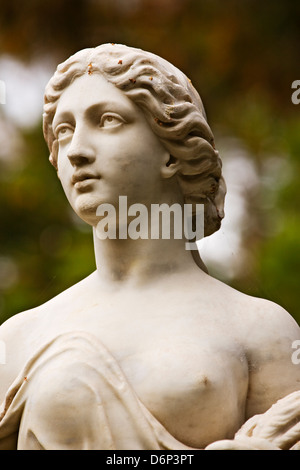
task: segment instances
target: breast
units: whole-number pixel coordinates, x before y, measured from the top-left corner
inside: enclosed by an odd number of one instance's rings
[[[61,332],[65,324],[70,330],[70,320],[73,324],[72,329],[84,330],[96,335],[117,361],[132,388],[141,401],[159,422],[178,440],[186,445],[200,449],[214,441],[233,437],[244,421],[245,408],[248,386],[248,365],[242,346],[233,338],[227,317],[222,324],[209,311],[204,315],[193,314],[185,315],[175,305],[163,312],[149,306],[150,313],[143,311],[143,315],[136,314],[138,307],[133,312],[131,303],[131,309],[119,308],[111,315],[96,315],[93,309],[85,311],[85,315],[74,315],[74,311],[56,327]],[[43,331],[48,331],[44,324]]]
[[[210,443],[220,439],[232,438],[244,421],[245,404],[246,400],[248,383],[248,368],[246,359],[240,347],[231,341],[226,342],[223,338],[211,341],[201,340],[194,342],[189,338],[177,338],[176,342],[174,338],[166,344],[157,345],[153,348],[145,348],[135,355],[123,359],[121,365],[124,372],[140,399],[148,409],[165,427],[175,438],[187,445],[197,448],[203,448]]]

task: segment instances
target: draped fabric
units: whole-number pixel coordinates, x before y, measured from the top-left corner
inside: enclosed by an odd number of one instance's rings
[[[0,410],[0,449],[39,450],[163,450],[183,450],[192,449],[177,441],[147,409],[135,394],[115,359],[97,338],[91,334],[84,332],[70,332],[56,337],[33,355],[9,389]]]
[[[84,332],[77,331],[62,334],[46,344],[32,356],[8,390],[0,409],[0,450],[197,450],[187,446],[176,440],[148,410],[140,400],[133,390],[116,360],[98,339],[94,335]],[[252,416],[236,434],[234,439],[217,441],[207,446],[205,450],[261,450],[300,449],[300,391],[296,391],[278,401],[265,414]]]

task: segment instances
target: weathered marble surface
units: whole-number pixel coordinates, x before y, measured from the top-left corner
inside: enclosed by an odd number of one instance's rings
[[[148,208],[151,204],[197,203],[205,205],[205,236],[209,235],[218,229],[224,216],[225,183],[222,177],[221,164],[199,95],[184,74],[161,58],[140,50],[110,44],[78,52],[60,66],[46,88],[44,131],[53,164],[72,208],[85,221],[93,227],[96,268],[94,273],[43,305],[15,315],[0,327],[0,339],[6,343],[7,363],[0,366],[0,449],[295,449],[300,438],[300,366],[292,362],[293,342],[300,339],[300,327],[283,308],[269,301],[250,297],[231,288],[210,276],[197,253],[185,250],[185,239],[99,239],[96,230],[99,219],[96,209],[103,203],[117,205],[119,195],[126,195],[130,204],[139,203]]]

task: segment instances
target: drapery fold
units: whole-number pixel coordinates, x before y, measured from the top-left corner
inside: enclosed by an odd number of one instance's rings
[[[143,404],[129,383],[117,361],[97,337],[87,332],[74,331],[59,335],[50,341],[32,355],[8,390],[0,409],[0,450],[190,450],[201,450],[189,447],[174,438]],[[204,448],[208,450],[261,450],[300,449],[300,391],[296,391],[281,399],[262,415],[253,416],[237,432],[234,439],[217,441]]]
[[[0,449],[12,449],[29,450],[33,449],[58,450],[184,450],[192,449],[175,439],[143,405],[128,382],[116,360],[98,339],[92,334],[80,331],[76,331],[59,335],[45,345],[32,356],[7,392],[6,397],[0,409]]]

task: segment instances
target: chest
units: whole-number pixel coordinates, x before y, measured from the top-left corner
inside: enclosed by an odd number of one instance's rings
[[[180,441],[193,447],[200,448],[213,441],[226,438],[231,438],[243,422],[248,383],[248,368],[246,359],[238,347],[220,336],[213,339],[204,337],[199,334],[197,338],[191,330],[190,335],[183,334],[177,337],[169,335],[154,343],[127,356],[120,357],[119,362],[126,377],[140,399],[148,409],[166,428],[170,433]]]
[[[51,323],[56,327],[44,324],[40,330],[40,341],[44,334],[55,336],[63,331],[79,330],[94,334],[116,360],[130,386],[141,401],[152,414],[176,439],[191,447],[200,448],[215,440],[232,437],[243,421],[248,382],[248,367],[243,352],[228,330],[224,330],[224,325],[201,318],[190,311],[187,316],[174,309],[163,312],[153,310],[151,315],[133,314],[120,308],[104,315],[99,314],[98,307],[94,307],[85,311],[85,315],[73,314],[61,315],[59,322]]]
[[[153,310],[148,316],[145,311],[135,315],[120,309],[121,314],[106,316],[101,320],[90,312],[83,322],[77,320],[75,328],[84,329],[97,336],[119,364],[128,382],[141,401],[160,423],[178,440],[193,447],[200,448],[214,440],[232,437],[243,421],[248,382],[248,365],[241,347],[220,322],[209,321],[209,315],[202,318],[190,311],[188,315],[176,310],[175,305],[172,310],[161,311]]]

